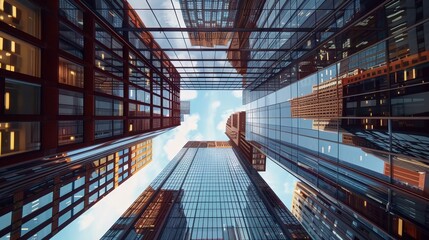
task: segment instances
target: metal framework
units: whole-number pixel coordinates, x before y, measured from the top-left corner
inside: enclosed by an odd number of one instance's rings
[[[269,15],[261,15],[262,11],[268,10],[265,1],[251,1],[239,0],[231,3],[228,9],[219,9],[216,0],[204,2],[202,8],[196,7],[198,2],[191,0],[180,0],[178,5],[172,1],[168,2],[152,1],[147,0],[133,6],[135,11],[144,17],[146,27],[142,28],[122,26],[117,28],[117,31],[149,33],[158,43],[161,48],[138,49],[142,51],[149,51],[153,53],[161,50],[165,52],[181,76],[181,89],[209,89],[213,90],[232,89],[244,89],[254,83],[253,87],[257,87],[268,76],[278,72],[286,66],[285,62],[292,66],[300,56],[293,56],[293,54],[307,53],[317,48],[316,37],[324,35],[331,36],[342,30],[331,24],[335,18],[335,13],[343,10],[349,1],[345,1],[339,6],[324,6],[323,11],[329,12],[312,24],[307,24],[303,26],[295,25],[288,21],[280,23],[280,18],[276,19],[278,28],[273,24],[268,27],[260,27],[265,25],[259,24],[269,20]],[[228,20],[234,19],[231,26],[223,26],[220,20],[211,14],[216,11],[225,15]],[[318,9],[307,6],[300,8],[288,10],[293,14],[300,14],[299,11],[313,13]],[[376,31],[381,29],[356,25],[351,27],[357,32],[371,30]],[[202,24],[195,19],[198,14],[206,17],[202,20]],[[282,5],[277,12],[287,10]],[[177,21],[172,24],[172,18]],[[259,45],[254,43],[261,40]],[[308,14],[308,18],[314,15]],[[208,15],[212,19],[206,19]]]

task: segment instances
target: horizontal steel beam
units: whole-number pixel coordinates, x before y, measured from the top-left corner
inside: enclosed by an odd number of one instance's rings
[[[204,69],[208,68],[213,69],[274,69],[276,68],[264,67],[238,67],[236,68],[232,66],[224,66],[226,67],[218,66],[197,66],[193,67],[191,66],[187,67],[183,66],[175,66],[176,70],[179,69]],[[280,69],[279,67],[278,69]]]
[[[237,72],[213,72],[207,71],[209,72],[179,72],[179,74],[224,74],[222,75],[229,74],[237,74]],[[259,76],[259,73],[248,73],[253,75],[255,74],[258,74]]]
[[[151,51],[180,51],[199,52],[222,51],[222,52],[227,51],[249,52],[269,52],[288,51],[292,49],[272,49],[268,48],[256,49],[242,48],[244,49],[236,48],[231,48],[233,49],[221,47],[223,48],[169,48],[155,49],[151,49]],[[147,51],[147,49],[136,49],[139,51]],[[293,49],[302,51],[304,49]]]
[[[294,28],[210,28],[188,27],[182,27],[184,28],[176,27],[148,27],[144,28],[128,27],[120,27],[114,29],[120,31],[154,32],[312,32],[317,28],[302,28],[298,27]],[[316,29],[321,32],[334,32],[338,31],[338,28],[325,27]]]
[[[184,81],[186,79],[255,79],[259,77],[252,77],[234,76],[230,77],[222,76],[203,76],[205,77],[197,76],[192,76],[188,77],[181,77],[181,81]],[[194,80],[189,80],[192,81]]]
[[[200,59],[202,58],[188,59],[188,58],[186,59],[169,59],[170,62],[181,61],[211,61],[209,62],[216,61],[224,61],[228,60],[231,61],[244,61],[241,59],[229,59],[219,58],[215,59],[211,58],[203,59],[205,58]],[[264,59],[249,59],[249,62],[253,62],[264,61],[264,62],[269,61],[274,62],[279,60],[276,59],[268,59],[270,60]]]

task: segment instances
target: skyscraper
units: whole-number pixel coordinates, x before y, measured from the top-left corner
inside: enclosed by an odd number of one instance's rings
[[[0,2],[0,102],[0,201],[0,238],[22,239],[31,238],[46,238],[52,236],[143,167],[151,160],[152,138],[180,124],[180,77],[164,51],[149,50],[159,47],[150,32],[126,32],[116,28],[124,25],[145,28],[144,24],[126,1],[85,0],[81,1],[67,0],[51,1],[5,0]]]
[[[45,157],[113,140],[170,128],[180,124],[180,102],[179,98],[180,76],[164,52],[149,50],[159,47],[149,32],[125,32],[116,28],[123,25],[145,28],[144,24],[126,1],[87,0],[83,1],[63,0],[46,2],[21,0],[6,0],[0,2],[0,60],[1,80],[0,91],[2,95],[0,102],[1,107],[0,132],[0,166],[10,165],[40,157]]]
[[[184,115],[189,115],[190,113],[190,101],[181,101],[180,104],[180,118],[182,123],[184,120]]]
[[[161,173],[118,220],[102,238],[107,239],[127,238],[154,239],[256,239],[307,239],[308,235],[259,175],[243,157],[239,150],[227,142],[212,141],[196,142],[190,141],[184,147]]]
[[[297,182],[296,186],[295,186],[291,212],[298,220],[308,232],[312,239],[329,239],[334,237],[340,239],[378,239],[379,237],[371,230],[372,226],[362,224],[351,215],[344,213],[343,209],[330,201],[324,195],[302,182]],[[365,202],[362,207],[366,207]]]
[[[281,46],[292,49],[279,57],[273,51],[272,58],[279,59],[266,71],[261,71],[259,77],[243,93],[246,106],[246,139],[265,154],[274,160],[311,188],[332,206],[341,210],[343,216],[350,219],[347,223],[355,231],[359,230],[358,226],[371,226],[365,228],[371,238],[389,238],[424,239],[429,237],[428,225],[429,221],[429,196],[425,187],[425,177],[428,171],[428,128],[429,118],[427,106],[429,81],[427,76],[429,40],[427,35],[428,1],[366,1],[362,0],[329,5],[328,1],[292,6],[287,2],[279,11],[290,11],[286,16],[273,9],[267,13],[275,15],[271,19],[284,18],[280,22],[260,19],[260,26],[285,26],[310,27],[314,29],[327,29],[325,33],[312,32],[304,34],[298,32],[284,33],[291,36],[276,39]],[[266,39],[256,37],[263,33],[252,33],[251,38],[256,38],[255,47]],[[252,54],[249,67],[259,64],[257,54]],[[325,11],[322,17],[318,11]],[[359,236],[350,231],[351,236]]]
[[[245,119],[246,115],[244,111],[240,112],[234,113],[227,119],[225,133],[231,141],[231,143],[235,148],[239,149],[244,157],[256,170],[261,171],[265,171],[266,167],[266,156],[263,154],[255,147],[245,140]]]
[[[152,160],[152,140],[142,136],[141,140],[134,139],[118,140],[106,146],[101,145],[64,154],[50,159],[40,159],[29,166],[17,166],[0,169],[1,206],[0,213],[0,238],[15,239],[40,239],[49,238],[53,236],[79,216],[145,166]]]

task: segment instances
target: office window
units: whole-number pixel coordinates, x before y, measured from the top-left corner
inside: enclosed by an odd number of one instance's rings
[[[113,123],[113,135],[119,135],[123,134],[123,121],[121,120],[114,120]]]
[[[0,216],[0,230],[1,230],[9,226],[10,226],[12,218],[12,214],[13,213],[9,212],[5,214]]]
[[[60,216],[59,219],[58,225],[60,226],[65,222],[70,219],[71,215],[71,211],[69,211],[65,213]]]
[[[78,143],[83,141],[83,121],[59,121],[58,124],[58,143],[60,146],[69,144]]]
[[[51,192],[37,199],[33,200],[30,202],[24,205],[22,211],[22,215],[23,217],[45,206],[50,203],[52,203],[52,196],[53,196],[52,192]]]
[[[6,79],[5,84],[4,104],[5,114],[40,114],[40,85],[23,82],[14,80]],[[31,101],[27,100],[31,98]]]
[[[1,142],[0,151],[0,156],[5,156],[25,152],[32,151],[40,149],[40,122],[0,122],[0,144]]]
[[[95,139],[110,137],[112,136],[112,121],[110,120],[96,120],[95,123]]]
[[[36,7],[30,2],[25,0],[4,0],[0,2],[0,21],[4,22],[13,27],[29,34],[36,37],[40,38],[40,10]]]
[[[99,72],[97,72],[99,71],[95,72],[95,91],[111,95],[122,97],[124,96],[124,87],[122,82],[121,81],[107,75]]]
[[[76,26],[82,29],[83,29],[83,12],[77,7],[74,4],[67,0],[60,0],[59,3],[59,14],[64,17]]]
[[[65,24],[60,22],[60,34],[59,49],[60,49],[81,59],[83,58],[83,54],[84,38],[82,34],[76,31]]]
[[[61,83],[82,88],[84,85],[84,70],[83,66],[77,64],[67,60],[60,58],[59,61],[59,83]]]
[[[47,235],[51,233],[52,224],[49,224],[43,228],[35,234],[33,235],[31,239],[42,239],[47,236]]]
[[[73,208],[74,215],[75,214],[76,214],[82,210],[83,210],[84,206],[84,202],[82,202],[80,203]]]
[[[35,228],[44,222],[52,217],[52,208],[49,208],[49,209],[45,211],[33,218],[26,222],[22,224],[21,231],[21,235],[23,235],[27,233]]]
[[[40,49],[37,48],[25,42],[11,36],[3,32],[0,32],[0,51],[4,54],[0,60],[0,68],[8,71],[20,73],[37,77],[40,77]]]
[[[59,114],[62,115],[82,115],[83,113],[83,94],[77,92],[60,89],[59,92]]]

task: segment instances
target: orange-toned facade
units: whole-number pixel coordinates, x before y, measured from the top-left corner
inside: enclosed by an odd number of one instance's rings
[[[231,115],[227,120],[225,133],[230,139],[233,146],[239,148],[245,157],[245,158],[256,170],[261,171],[265,171],[266,167],[266,156],[250,144],[245,138],[245,122],[246,114],[243,110],[243,112],[238,112]]]
[[[53,236],[107,195],[152,161],[152,139],[136,142],[118,148],[107,146],[68,156],[61,156],[38,168],[23,170],[15,173],[16,182],[7,184],[2,180],[2,205],[0,209],[0,215],[6,224],[5,228],[0,229],[0,235],[12,239],[25,239],[35,237],[48,238]],[[101,154],[91,154],[91,151],[101,152]],[[1,180],[9,179],[8,173]],[[89,156],[83,161],[81,160],[82,156]]]
[[[180,76],[164,52],[151,49],[161,49],[149,32],[129,32],[116,30],[118,26],[145,27],[137,14],[126,1],[87,0],[83,1],[65,0],[54,1],[24,0],[1,0],[0,38],[1,42],[0,77],[1,83],[0,114],[0,167],[25,162],[35,158],[57,155],[69,151],[122,138],[143,134],[180,125]]]

